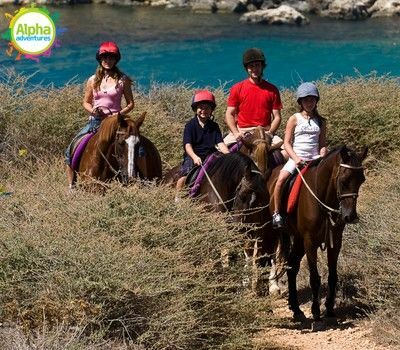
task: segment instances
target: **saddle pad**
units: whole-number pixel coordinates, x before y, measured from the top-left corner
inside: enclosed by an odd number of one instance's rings
[[[242,146],[243,145],[241,141],[237,142],[228,146],[230,153],[238,152]]]
[[[77,145],[74,151],[73,152],[71,164],[72,170],[73,168],[76,172],[78,170],[81,157],[84,150],[86,146],[89,141],[93,136],[95,133],[92,133],[92,132],[85,135],[79,140],[78,139]]]
[[[288,198],[287,207],[287,213],[289,214],[293,212],[296,206],[302,183],[302,179],[298,174],[290,191],[290,193]],[[301,174],[304,176],[310,164],[309,162],[305,167],[301,169]]]
[[[208,156],[205,161],[202,167],[198,168],[200,169],[192,187],[191,188],[189,194],[189,196],[193,198],[193,197],[197,196],[202,182],[205,176],[205,172],[209,170],[211,166],[215,161],[221,154],[222,153],[216,152]]]

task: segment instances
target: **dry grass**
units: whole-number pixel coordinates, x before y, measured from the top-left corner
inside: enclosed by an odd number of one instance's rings
[[[62,325],[85,328],[84,335],[89,336],[101,332],[107,337],[126,339],[147,349],[211,349],[215,348],[240,349],[251,341],[251,333],[259,327],[256,311],[260,309],[268,310],[267,301],[250,299],[240,293],[241,265],[222,271],[220,261],[221,249],[240,250],[241,240],[234,231],[228,229],[222,216],[208,213],[186,200],[176,206],[173,202],[173,192],[165,188],[148,185],[134,185],[126,189],[114,183],[105,196],[78,191],[72,196],[66,193],[63,183],[62,163],[59,159],[52,165],[30,170],[34,174],[27,176],[23,170],[10,173],[5,185],[14,195],[2,200],[2,212],[0,218],[0,269],[1,273],[0,288],[1,319],[20,324],[26,330]]]
[[[242,273],[240,264],[226,271],[220,270],[219,255],[222,248],[240,251],[241,240],[232,228],[227,226],[223,216],[208,213],[187,200],[174,206],[171,191],[162,187],[137,185],[125,189],[114,183],[106,195],[100,196],[79,191],[73,196],[66,195],[62,159],[63,150],[86,117],[81,106],[82,87],[74,85],[58,89],[47,87],[32,87],[25,77],[2,71],[0,75],[0,92],[2,96],[0,107],[0,186],[15,193],[10,197],[0,197],[0,319],[19,326],[0,330],[0,339],[7,337],[10,350],[13,339],[20,339],[20,349],[31,347],[54,349],[128,348],[133,349],[243,349],[250,346],[253,331],[269,325],[257,310],[269,310],[268,300],[249,297],[238,289]],[[397,179],[398,157],[399,142],[400,87],[396,79],[365,77],[330,84],[320,81],[321,98],[320,113],[328,118],[330,144],[368,144],[371,150],[368,162],[368,176],[360,197],[359,209],[362,220],[360,224],[347,228],[340,264],[340,282],[339,303],[351,303],[368,307],[378,341],[399,345],[398,298],[399,225],[396,219],[399,201],[399,187]],[[179,163],[182,154],[181,137],[184,123],[193,115],[190,106],[193,89],[188,85],[154,86],[147,92],[136,92],[134,117],[147,110],[148,114],[142,132],[156,143],[166,167]],[[292,91],[283,91],[284,120],[297,110]],[[215,90],[218,105],[216,119],[222,127],[226,96],[223,86]],[[27,156],[19,156],[20,149],[27,149]]]

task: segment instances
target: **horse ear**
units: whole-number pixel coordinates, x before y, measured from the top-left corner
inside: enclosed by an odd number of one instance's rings
[[[342,146],[340,152],[341,157],[344,162],[345,162],[349,161],[351,153],[351,151],[346,147],[348,146]]]
[[[368,153],[368,148],[369,147],[365,146],[357,153],[359,154],[357,154],[361,162],[365,159]]]
[[[148,112],[143,112],[138,119],[135,120],[136,127],[139,129],[143,122],[147,113]]]

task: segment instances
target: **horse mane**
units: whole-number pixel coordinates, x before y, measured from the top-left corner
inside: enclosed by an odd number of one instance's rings
[[[106,118],[102,121],[97,133],[98,141],[102,143],[105,142],[109,143],[110,142],[115,138],[115,134],[118,128],[118,117],[117,115],[113,115]]]
[[[114,140],[116,131],[117,131],[119,126],[118,117],[117,115],[113,115],[108,117],[103,120],[101,124],[97,134],[98,140],[101,143],[110,143]],[[123,120],[128,123],[130,122],[134,123],[134,121],[128,117],[127,117]]]
[[[352,150],[345,145],[341,145],[334,148],[330,151],[328,153],[325,157],[317,159],[315,162],[315,164],[319,164],[320,162],[324,162],[333,157],[340,156],[343,160],[343,155],[345,154],[347,155],[346,159],[347,159],[346,163],[353,166],[358,166],[362,165],[355,151]],[[314,161],[313,164],[314,165]]]

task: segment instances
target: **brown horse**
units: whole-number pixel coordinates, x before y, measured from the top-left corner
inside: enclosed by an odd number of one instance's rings
[[[140,134],[139,130],[144,120],[146,112],[144,113],[135,121],[129,118],[125,118],[119,115],[112,115],[103,120],[97,132],[89,141],[82,155],[78,172],[83,180],[94,179],[104,182],[113,179],[119,179],[123,184],[127,184],[131,180],[138,178],[147,180],[160,179],[162,175],[161,159],[158,150],[152,142]]]
[[[304,176],[303,183],[299,194],[298,203],[293,213],[289,214],[287,218],[287,231],[291,237],[292,243],[288,258],[288,268],[287,272],[289,293],[288,302],[296,320],[305,320],[304,313],[300,310],[297,295],[296,279],[302,257],[306,254],[308,262],[310,277],[310,283],[312,291],[312,313],[314,320],[320,320],[320,304],[319,300],[320,278],[317,267],[317,251],[319,247],[327,247],[329,277],[328,275],[328,291],[325,304],[327,317],[333,317],[337,278],[337,262],[342,243],[342,235],[345,225],[357,221],[356,205],[359,189],[361,185],[365,180],[362,163],[367,154],[367,148],[358,154],[344,146],[332,150],[326,157],[315,164],[311,164]],[[267,185],[270,193],[272,193],[281,167],[274,169]],[[271,203],[271,212],[274,209]]]
[[[255,293],[259,293],[260,282],[258,265],[265,264],[269,256],[275,254],[278,234],[271,229],[271,216],[268,210],[269,196],[265,186],[265,179],[251,158],[238,152],[219,156],[206,172],[206,176],[201,183],[197,197],[201,201],[210,205],[205,206],[211,211],[228,212],[230,221],[248,224],[247,234],[249,238],[245,246],[246,268],[251,263],[252,273],[251,288]],[[170,171],[164,182],[168,184],[174,184],[174,171]],[[247,285],[249,277],[243,282]]]

